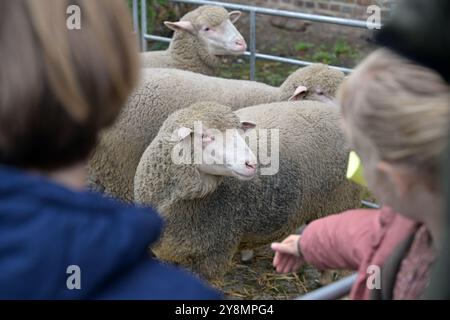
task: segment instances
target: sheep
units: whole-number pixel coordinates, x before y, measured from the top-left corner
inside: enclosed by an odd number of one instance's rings
[[[274,103],[249,107],[232,112],[230,108],[214,102],[201,102],[173,113],[162,126],[158,134],[142,155],[135,176],[135,200],[137,204],[154,206],[162,215],[167,225],[160,241],[152,250],[160,260],[176,263],[188,268],[209,280],[216,280],[226,272],[234,253],[243,249],[249,249],[281,239],[304,223],[316,218],[359,206],[362,195],[361,187],[346,179],[346,169],[349,150],[340,127],[340,117],[338,109],[316,101],[300,101]],[[259,148],[260,169],[251,181],[234,173],[234,167],[227,162],[211,162],[206,147],[218,140],[209,133],[212,127],[223,132],[225,128],[235,129],[239,120],[249,129],[243,134],[243,138],[258,134],[258,144],[249,143],[254,155]],[[193,130],[203,141],[202,147],[203,161],[195,164],[173,162],[173,155],[177,153],[178,140],[169,138],[174,131],[192,132],[192,123],[200,120],[204,130]],[[276,132],[271,131],[267,150],[274,150],[270,157],[272,163],[261,166],[265,139],[263,129],[279,129],[279,153],[276,149]],[[276,158],[279,154],[279,172],[269,170],[276,168]],[[235,153],[227,148],[230,140],[226,140],[224,153]],[[214,146],[220,151],[223,147],[223,143],[219,142]],[[250,167],[255,167],[250,154]],[[243,167],[243,159],[239,164]]]
[[[182,70],[168,69],[145,69],[142,73],[142,80],[140,85],[131,96],[127,104],[113,127],[103,133],[99,143],[90,158],[88,166],[90,188],[129,202],[133,201],[133,177],[141,155],[156,135],[160,127],[169,114],[199,101],[211,100],[228,105],[234,110],[248,106],[303,97],[305,99],[325,98],[329,100],[333,97],[338,86],[344,78],[344,74],[325,65],[318,64],[296,70],[279,88],[252,81],[226,79],[211,77]],[[294,93],[299,86],[303,91],[296,97]],[[318,96],[317,92],[324,94]]]
[[[247,47],[245,40],[233,24],[239,19],[241,12],[237,11],[228,12],[222,7],[205,5],[200,7],[195,10],[188,13],[178,22],[163,22],[167,27],[175,31],[175,32],[168,49],[164,51],[156,51],[141,53],[142,66],[145,68],[173,68],[187,70],[208,75],[214,75],[217,68],[221,61],[219,56],[224,55],[243,55]]]

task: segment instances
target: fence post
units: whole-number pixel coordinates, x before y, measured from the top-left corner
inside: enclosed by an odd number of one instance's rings
[[[147,32],[147,0],[141,0],[141,47],[141,51],[145,52],[146,50],[147,52],[147,40],[145,39],[145,35]]]
[[[140,34],[139,32],[139,28],[138,7],[138,0],[133,0],[132,3],[133,24],[133,31],[138,34]]]
[[[249,11],[250,19],[250,80],[255,80],[256,60],[256,14],[254,10]]]

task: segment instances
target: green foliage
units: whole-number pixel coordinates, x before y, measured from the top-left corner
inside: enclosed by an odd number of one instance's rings
[[[332,50],[333,50],[333,53],[337,56],[342,55],[346,55],[351,54],[353,50],[352,49],[348,43],[344,40],[340,39],[336,41],[334,46]]]
[[[314,47],[315,46],[311,43],[307,42],[298,42],[297,44],[296,42],[295,49],[297,51],[306,51]]]
[[[342,65],[343,62],[351,60],[358,60],[361,55],[359,51],[351,46],[348,42],[342,39],[339,39],[330,45],[323,44],[317,45],[307,42],[298,42],[294,47],[297,56],[304,60],[323,63],[328,64],[333,64]],[[277,54],[276,51],[272,53]]]
[[[362,55],[358,49],[349,45],[345,40],[339,39],[330,44],[316,44],[308,42],[299,42],[295,44],[295,58],[299,58],[303,60],[322,63],[332,65],[342,65],[347,61],[353,61]],[[288,76],[298,68],[298,66],[260,60],[256,61],[256,80],[262,82],[275,86],[279,86]],[[220,76],[225,78],[249,80],[249,60],[245,57],[239,58],[227,58],[228,62],[223,65],[220,69]],[[286,55],[286,48],[279,46],[273,46],[270,51],[273,55]]]
[[[280,86],[291,73],[299,67],[296,66],[288,65],[276,62],[260,61],[262,60],[256,62],[256,79],[263,82],[273,86]]]
[[[156,5],[165,5],[167,4],[167,0],[146,0],[147,6],[147,28],[146,32],[150,34],[153,30],[153,27],[156,15],[155,8]],[[141,0],[138,0],[138,13],[139,25],[140,27],[141,19]],[[132,9],[133,1],[131,0],[126,0],[130,9],[131,11]]]
[[[262,82],[275,86],[281,85],[286,78],[299,67],[282,63],[257,60],[256,65],[256,80]],[[222,66],[219,71],[219,76],[225,78],[236,79],[249,80],[249,59],[245,57],[240,58],[234,58],[230,61]]]
[[[318,50],[320,51],[317,51],[313,54],[312,59],[314,62],[318,62],[326,64],[334,64],[336,60],[336,55],[333,53],[326,51]]]

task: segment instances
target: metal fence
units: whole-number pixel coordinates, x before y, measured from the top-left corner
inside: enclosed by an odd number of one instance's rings
[[[294,300],[335,300],[340,299],[349,294],[353,285],[357,279],[358,275],[356,273],[323,287],[296,298]]]
[[[367,22],[363,21],[319,15],[290,11],[251,6],[224,2],[201,0],[169,0],[172,2],[196,5],[205,5],[205,4],[222,6],[228,9],[248,12],[250,21],[250,32],[249,51],[245,52],[245,55],[250,57],[250,79],[254,81],[255,75],[256,59],[266,60],[302,66],[306,66],[312,64],[312,62],[272,55],[256,52],[256,15],[258,14],[291,18],[314,22],[318,22],[351,27],[356,28],[367,28]],[[171,38],[161,37],[147,33],[148,22],[146,13],[147,11],[147,0],[141,0],[141,20],[140,31],[141,47],[143,51],[147,51],[147,43],[149,40],[161,42],[170,42]],[[133,0],[133,14],[135,31],[138,31],[138,19],[137,0]],[[336,66],[331,66],[346,73],[350,73],[352,69]]]

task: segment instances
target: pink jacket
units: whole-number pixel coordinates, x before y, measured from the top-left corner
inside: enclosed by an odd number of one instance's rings
[[[379,210],[365,209],[352,210],[322,218],[311,223],[306,227],[300,239],[300,245],[302,253],[306,261],[320,269],[335,269],[358,270],[358,278],[351,291],[350,299],[369,299],[370,291],[366,285],[366,280],[369,275],[366,269],[371,265],[376,265],[381,268],[386,259],[400,242],[413,233],[416,223],[394,212],[387,206]]]

